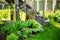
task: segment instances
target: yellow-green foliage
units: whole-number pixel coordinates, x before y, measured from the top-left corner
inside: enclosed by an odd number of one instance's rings
[[[45,12],[45,18],[47,18],[54,13],[52,12]]]
[[[45,12],[44,13],[45,18],[49,18],[47,17],[51,16],[55,14],[51,11],[50,13],[50,11],[48,12],[49,11]],[[38,12],[42,15],[43,15],[43,11]]]
[[[10,20],[10,16],[12,16],[10,14],[13,9],[9,10],[11,9],[3,9],[5,10],[0,10],[0,20],[5,20],[3,19],[8,20]],[[26,20],[26,16],[25,12],[21,11],[19,12],[20,14],[20,18],[23,22],[24,21]]]
[[[53,11],[50,12],[46,11],[48,12],[44,12],[45,16],[45,18],[48,18],[50,16],[54,16],[55,14],[59,14],[60,16],[60,10],[59,9],[54,12],[56,13],[51,12]],[[43,11],[38,12],[43,15]]]
[[[45,19],[46,18],[47,18],[54,13],[52,12],[44,12]],[[38,12],[42,15],[43,15],[43,11]]]
[[[60,13],[60,10],[56,10],[55,14],[56,13]]]
[[[20,11],[20,19],[23,21],[27,20],[26,19],[26,13],[24,11]]]
[[[5,20],[3,19],[7,20],[10,20],[10,9],[3,9],[5,10],[0,10],[0,20]]]

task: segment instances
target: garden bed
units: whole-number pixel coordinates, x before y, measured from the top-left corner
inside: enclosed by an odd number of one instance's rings
[[[0,28],[1,30],[0,29],[1,33],[2,33],[4,34],[0,34],[0,36],[1,40],[4,40],[2,38],[6,39],[7,40],[23,40],[28,39],[26,38],[32,35],[34,35],[38,32],[39,32],[43,31],[42,26],[41,28],[40,24],[37,24],[39,23],[32,21],[34,20],[29,19],[31,20],[29,20],[25,22],[20,20],[21,21],[17,21],[15,22],[9,23]],[[9,26],[9,24],[10,24],[10,25]],[[2,37],[3,36],[5,37]]]

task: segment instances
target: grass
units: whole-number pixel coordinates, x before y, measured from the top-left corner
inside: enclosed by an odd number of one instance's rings
[[[59,40],[60,38],[60,29],[54,26],[55,25],[50,25],[50,27],[44,27],[44,32],[39,33],[37,34],[33,37],[31,37],[25,40]]]

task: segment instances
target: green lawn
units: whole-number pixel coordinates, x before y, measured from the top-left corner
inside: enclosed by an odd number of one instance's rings
[[[60,29],[52,25],[49,26],[51,27],[44,27],[44,32],[39,33],[37,34],[33,37],[31,37],[25,40],[60,40]]]

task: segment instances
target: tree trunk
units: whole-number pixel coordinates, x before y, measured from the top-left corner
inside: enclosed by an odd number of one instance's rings
[[[56,5],[56,1],[58,0],[53,0],[53,6],[52,4],[53,8],[52,6],[53,12],[55,12]]]
[[[2,2],[2,11],[4,8],[4,4]]]
[[[2,4],[2,8],[3,10],[6,3],[5,0]]]
[[[15,5],[16,9],[15,7],[16,15],[16,20],[19,20],[20,19],[19,12],[19,1],[17,0],[15,0]]]
[[[30,0],[30,4],[32,8],[33,6],[33,0]]]
[[[39,1],[37,1],[37,11],[39,11]]]
[[[11,12],[11,19],[13,22],[14,18],[14,14],[12,10]]]
[[[48,11],[47,2],[47,0],[45,0],[45,12]]]
[[[26,0],[24,0],[24,8],[26,14]]]

